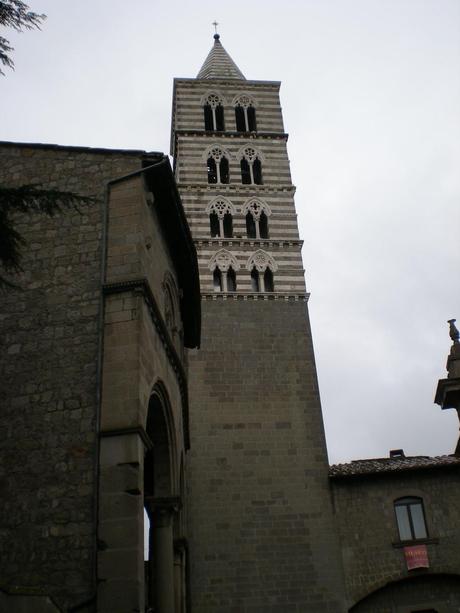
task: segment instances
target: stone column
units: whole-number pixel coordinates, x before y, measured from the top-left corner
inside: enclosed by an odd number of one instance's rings
[[[186,552],[187,544],[185,538],[174,540],[174,563],[175,585],[175,593],[176,613],[186,613],[186,598],[187,594],[186,579]]]
[[[176,613],[175,600],[173,525],[174,515],[180,508],[179,498],[155,498],[145,501],[150,505],[151,513],[148,513],[152,519],[150,528],[151,532],[152,553],[154,560],[154,590],[155,612],[160,613]]]
[[[142,473],[140,469],[144,453],[144,443],[140,432],[134,429],[101,432],[100,451],[98,541],[99,545],[98,558],[98,613],[122,613],[135,610],[144,611],[143,516]]]

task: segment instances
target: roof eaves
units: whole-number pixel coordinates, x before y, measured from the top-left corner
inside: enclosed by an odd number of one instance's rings
[[[0,147],[19,147],[50,150],[65,150],[84,153],[105,154],[147,155],[150,156],[162,157],[164,153],[137,149],[119,149],[96,147],[66,145],[62,145],[51,143],[13,142],[15,141],[0,141]]]
[[[444,468],[460,468],[460,457],[455,455],[434,457],[424,456],[416,456],[401,458],[382,458],[366,460],[357,460],[344,464],[339,464],[330,466],[329,473],[329,477],[333,479],[398,474],[402,472],[413,471],[419,471]]]

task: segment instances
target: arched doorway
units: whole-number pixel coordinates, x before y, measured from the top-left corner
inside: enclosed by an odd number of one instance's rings
[[[427,573],[423,571],[420,574],[389,583],[369,594],[349,609],[349,613],[456,613],[460,604],[460,577],[456,575]]]
[[[145,574],[146,600],[146,609],[161,613],[171,613],[175,610],[174,597],[174,518],[180,508],[180,499],[176,494],[175,480],[176,472],[175,467],[176,449],[172,413],[166,392],[162,384],[157,384],[152,393],[149,403],[146,424],[146,431],[151,444],[144,457],[144,510]]]

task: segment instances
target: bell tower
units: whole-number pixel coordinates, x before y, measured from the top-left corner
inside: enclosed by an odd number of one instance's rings
[[[328,463],[309,321],[305,283],[291,177],[277,81],[247,80],[224,48],[217,33],[212,48],[196,78],[177,78],[174,82],[171,148],[179,190],[198,253],[201,283],[202,313],[202,349],[189,352],[190,428],[191,447],[187,464],[190,576],[192,610],[202,613],[241,611],[344,611],[341,565],[328,480]]]

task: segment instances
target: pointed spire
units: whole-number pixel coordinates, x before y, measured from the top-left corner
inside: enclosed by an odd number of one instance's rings
[[[214,35],[214,44],[199,72],[196,79],[246,79],[239,69],[222,45],[220,41],[220,36],[217,32]]]

